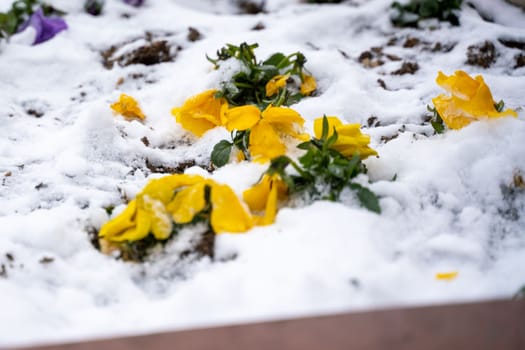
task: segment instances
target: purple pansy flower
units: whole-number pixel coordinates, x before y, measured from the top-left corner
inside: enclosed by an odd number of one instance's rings
[[[124,0],[125,3],[129,5],[137,7],[141,6],[144,2],[144,0]]]
[[[48,17],[44,16],[43,10],[40,8],[35,11],[27,21],[19,28],[18,33],[24,30],[30,26],[34,28],[36,32],[36,36],[33,45],[36,45],[46,41],[54,37],[58,33],[68,28],[66,22],[62,18],[58,17]]]

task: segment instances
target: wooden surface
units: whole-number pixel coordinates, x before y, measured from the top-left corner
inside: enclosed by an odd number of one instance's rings
[[[389,350],[431,350],[435,349],[462,350],[525,350],[525,300],[515,301],[508,300],[477,303],[386,310],[343,314],[328,316],[200,329],[103,340],[96,340],[83,343],[36,347],[30,349],[35,350],[149,350],[173,349],[256,350],[289,349],[312,350],[338,349]]]

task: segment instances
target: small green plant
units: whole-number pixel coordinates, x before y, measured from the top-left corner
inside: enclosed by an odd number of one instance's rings
[[[252,104],[258,106],[261,110],[265,109],[268,105],[279,106],[283,105],[288,106],[297,102],[305,96],[311,93],[316,88],[310,89],[305,88],[305,80],[310,76],[305,73],[306,58],[302,53],[298,52],[288,55],[277,52],[264,61],[257,61],[254,51],[259,45],[243,43],[237,46],[229,44],[217,51],[217,58],[206,57],[218,69],[222,61],[234,59],[240,62],[242,68],[233,74],[230,81],[221,82],[221,88],[216,97],[224,97],[232,107]],[[285,77],[281,85],[275,89],[268,89],[268,84],[272,85],[272,79],[276,80]]]
[[[306,151],[305,154],[298,158],[298,163],[285,155],[273,159],[266,173],[270,176],[278,175],[288,187],[290,194],[305,194],[309,200],[326,200],[335,201],[339,200],[342,192],[347,188],[354,191],[362,206],[376,213],[381,213],[378,197],[366,187],[353,181],[358,175],[367,173],[366,167],[362,162],[359,154],[355,154],[349,159],[332,147],[338,139],[338,134],[335,130],[329,137],[329,126],[326,115],[323,119],[322,135],[319,139],[314,138],[297,146]],[[294,172],[286,172],[289,166],[293,168]]]
[[[391,5],[395,12],[390,19],[395,26],[402,27],[417,27],[419,21],[424,19],[435,18],[441,21],[447,21],[456,26],[460,24],[458,15],[456,14],[456,10],[461,10],[462,0],[411,0],[406,4],[402,4],[396,1]]]

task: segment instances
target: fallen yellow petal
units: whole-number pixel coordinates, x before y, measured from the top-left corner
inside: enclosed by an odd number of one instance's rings
[[[437,280],[443,280],[450,281],[454,279],[458,276],[458,272],[456,271],[451,271],[453,272],[448,272],[436,273],[436,276],[435,276]]]
[[[110,106],[113,111],[123,116],[128,120],[135,119],[140,119],[142,120],[146,118],[139,106],[137,101],[132,97],[125,94],[121,94],[118,101],[114,103]]]

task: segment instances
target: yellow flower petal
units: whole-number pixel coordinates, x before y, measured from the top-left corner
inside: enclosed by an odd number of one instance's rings
[[[230,109],[226,111],[224,117],[225,121],[224,125],[228,131],[239,130],[246,130],[253,127],[261,118],[261,112],[256,106],[252,105],[245,105],[247,106],[235,107]]]
[[[137,101],[132,97],[125,94],[121,94],[118,101],[114,103],[110,106],[113,111],[123,116],[127,119],[140,119],[142,120],[146,118],[139,106]]]
[[[118,215],[109,221],[104,224],[101,228],[99,232],[99,236],[107,239],[108,240],[112,240],[112,238],[118,236],[127,230],[135,225],[135,218],[137,206],[136,205],[136,200],[131,200],[128,204],[126,208]]]
[[[264,175],[260,182],[248,189],[243,192],[243,198],[246,203],[252,211],[261,211],[265,209],[269,194],[270,190],[270,178],[268,175]]]
[[[134,227],[128,229],[121,234],[113,237],[108,240],[115,242],[132,241],[136,241],[140,240],[144,238],[149,234],[151,226],[151,218],[146,211],[138,209],[136,216],[136,223]]]
[[[434,106],[446,125],[451,129],[460,129],[474,121],[475,117],[463,111],[460,107],[455,104],[455,100],[451,97],[442,94],[432,99]]]
[[[262,118],[267,122],[274,124],[297,124],[301,126],[304,124],[304,120],[298,112],[290,108],[282,107],[274,107],[270,104],[262,113]]]
[[[230,187],[226,185],[214,184],[211,189],[211,196],[212,210],[210,222],[215,233],[229,232],[236,233],[245,232],[253,227],[254,222],[253,218],[243,205]]]
[[[279,136],[274,129],[268,122],[262,120],[251,129],[249,143],[249,151],[254,159],[260,158],[271,159],[279,156],[285,154],[286,148]]]
[[[460,129],[474,121],[486,118],[495,118],[507,116],[512,116],[517,117],[517,113],[510,109],[500,112],[495,109],[493,97],[489,88],[484,81],[483,77],[479,75],[474,78],[470,77],[466,72],[457,70],[454,75],[448,76],[439,71],[436,83],[452,94],[450,96],[440,95],[432,100],[436,109],[447,126],[452,129]]]
[[[280,89],[286,86],[286,83],[289,77],[289,73],[285,75],[277,75],[270,79],[266,85],[265,90],[266,88],[266,97],[270,97],[276,94],[279,90]]]
[[[284,182],[280,179],[278,175],[270,176],[265,174],[259,183],[243,192],[243,198],[244,200],[252,211],[264,211],[264,216],[255,216],[256,224],[259,225],[271,225],[275,220],[278,200],[286,197],[288,189]]]
[[[333,133],[334,128],[338,129],[337,128],[342,126],[343,125],[342,121],[338,118],[334,116],[327,116],[328,124],[328,137],[332,135]],[[322,135],[323,123],[323,118],[318,118],[314,120],[314,133],[316,137],[316,138],[320,139]]]
[[[183,128],[198,136],[202,136],[207,131],[217,126],[222,125],[221,117],[225,110],[224,106],[227,105],[227,101],[223,98],[215,98],[216,90],[208,90],[200,94],[194,96],[185,101],[182,107],[172,109],[172,113],[176,118],[177,122],[181,124]]]
[[[157,200],[146,195],[141,198],[144,209],[150,217],[151,221],[151,231],[155,238],[159,240],[164,240],[170,237],[173,227],[170,215],[169,215],[165,205],[161,201]]]
[[[436,273],[436,279],[439,280],[445,280],[450,281],[454,279],[458,276],[458,272],[456,271],[454,271],[450,272]]]
[[[301,94],[306,96],[309,95],[314,91],[315,91],[317,87],[315,78],[312,76],[307,74],[303,74],[302,77],[302,82],[300,88],[300,90]]]
[[[147,195],[151,197],[159,200],[166,205],[173,199],[174,191],[179,188],[192,185],[200,182],[206,180],[201,176],[197,175],[179,174],[174,174],[151,180],[144,188],[140,193],[140,195]]]
[[[168,211],[172,213],[173,220],[177,223],[184,224],[191,222],[197,214],[203,210],[206,206],[205,193],[205,189],[208,184],[205,181],[189,186],[177,193],[174,199],[168,206]]]
[[[336,150],[349,159],[355,155],[359,155],[361,159],[365,159],[370,156],[377,155],[376,151],[369,147],[370,140],[370,136],[361,133],[360,124],[343,124],[339,118],[331,116],[332,117],[327,117],[329,129],[328,137],[333,136],[334,128],[338,135],[338,138],[331,148]],[[323,118],[317,118],[314,122],[314,133],[317,138],[321,138],[322,134],[322,130]]]

